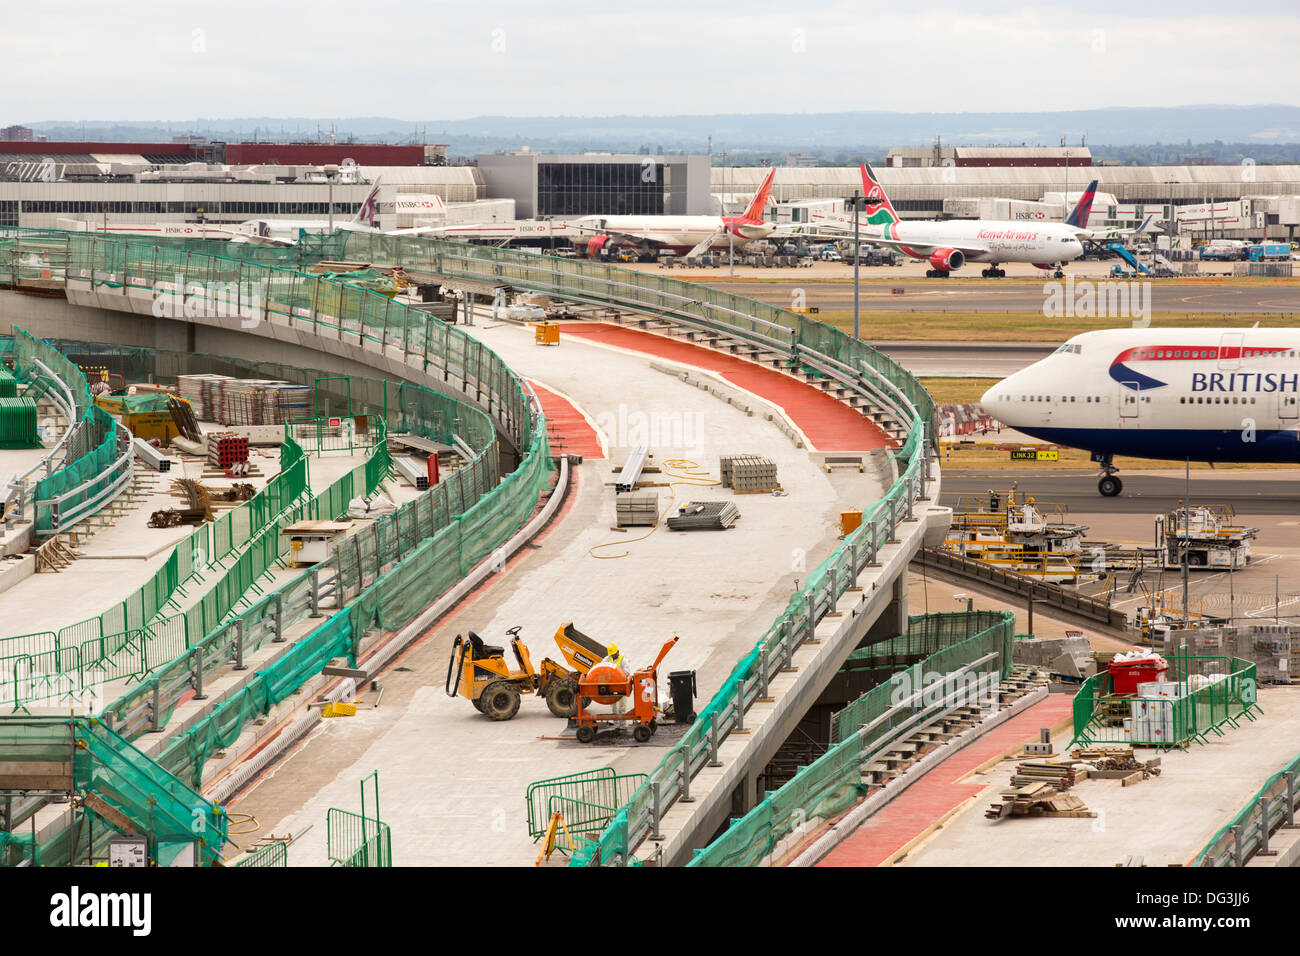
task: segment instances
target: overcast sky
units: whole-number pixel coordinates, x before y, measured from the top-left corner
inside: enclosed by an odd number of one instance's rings
[[[7,88],[0,105],[0,124],[46,120],[176,120],[257,116],[387,116],[410,120],[458,119],[482,115],[512,116],[841,111],[1028,111],[1208,103],[1300,105],[1300,4],[1278,0],[1152,4],[1103,0],[1031,3],[930,0],[891,4],[885,14],[858,2],[743,2],[729,5],[678,0],[430,3],[377,0],[301,3],[229,0],[196,4],[126,0],[21,4],[4,0],[0,15],[0,62]]]

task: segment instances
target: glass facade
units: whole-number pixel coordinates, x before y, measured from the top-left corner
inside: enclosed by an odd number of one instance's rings
[[[665,210],[665,164],[647,161],[643,163],[542,163],[538,165],[538,216],[573,217],[598,214],[611,215],[663,215]]]

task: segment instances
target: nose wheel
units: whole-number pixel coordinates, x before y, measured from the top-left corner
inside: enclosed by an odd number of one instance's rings
[[[1114,497],[1119,495],[1122,490],[1122,482],[1118,476],[1112,474],[1108,474],[1101,477],[1098,482],[1098,489],[1101,495],[1105,497]]]

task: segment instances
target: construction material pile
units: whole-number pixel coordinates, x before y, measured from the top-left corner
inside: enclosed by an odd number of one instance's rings
[[[225,472],[237,464],[249,462],[249,441],[247,436],[231,433],[209,433],[207,437],[207,462],[212,467]]]
[[[1080,797],[1066,792],[1085,779],[1118,780],[1125,787],[1159,775],[1161,760],[1158,756],[1142,762],[1136,758],[1130,745],[1102,746],[1075,750],[1070,757],[1020,761],[1010,777],[1011,788],[1001,791],[1001,802],[993,804],[984,813],[988,819],[999,819],[1010,816],[1096,817]]]
[[[255,487],[249,483],[241,482],[236,482],[230,488],[218,491],[209,490],[211,499],[215,501],[228,502],[240,502],[250,500],[256,493]]]
[[[642,526],[654,526],[659,517],[659,498],[657,493],[649,493],[630,493],[618,494],[615,499],[616,511],[616,523],[617,527]]]
[[[721,456],[720,461],[721,484],[738,492],[767,492],[780,489],[775,462],[767,458],[751,454]]]
[[[227,425],[283,424],[292,420],[311,417],[313,392],[310,386],[292,384],[284,381],[239,379],[215,374],[178,375],[177,380],[179,393],[197,410],[199,419]]]
[[[670,530],[722,530],[732,527],[741,514],[732,501],[715,501],[713,502],[689,502],[679,508],[677,513],[667,519],[666,523]]]

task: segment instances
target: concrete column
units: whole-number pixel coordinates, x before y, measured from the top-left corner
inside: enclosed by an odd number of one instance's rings
[[[896,577],[890,585],[892,592],[889,604],[872,624],[868,632],[866,643],[868,644],[891,637],[907,633],[909,611],[908,606],[907,583],[906,572]]]

